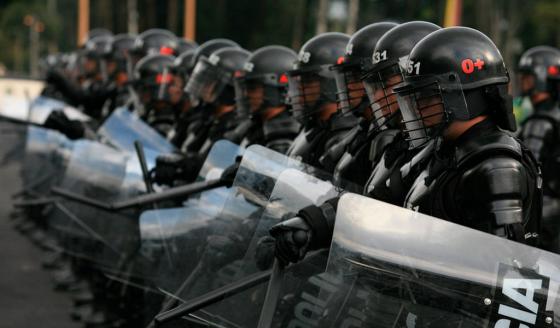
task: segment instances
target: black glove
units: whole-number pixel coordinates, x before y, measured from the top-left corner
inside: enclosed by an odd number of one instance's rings
[[[274,258],[275,248],[275,239],[269,236],[266,236],[259,239],[257,246],[255,250],[255,259],[257,268],[261,270],[267,270],[272,266]]]
[[[270,229],[270,233],[275,239],[275,256],[284,266],[290,263],[296,263],[303,259],[309,249],[313,235],[311,228],[301,217],[294,217],[294,218],[287,220],[275,225]]]
[[[173,153],[171,154],[167,154],[161,155],[156,158],[156,164],[152,174],[153,180],[156,184],[173,186],[175,181],[185,181],[190,182],[195,180],[202,163],[200,156],[193,154],[179,154]]]
[[[82,123],[78,121],[71,120],[66,116],[62,110],[55,110],[50,113],[45,122],[44,127],[58,131],[65,135],[69,138],[74,140],[79,139],[84,137],[85,129]]]
[[[275,256],[285,265],[291,262],[296,263],[303,259],[308,251],[329,247],[331,242],[338,200],[338,197],[329,200],[320,206],[312,205],[306,207],[299,211],[297,216],[293,218],[282,222],[274,226],[270,230],[270,234],[276,239],[275,246]]]
[[[65,82],[65,78],[62,74],[62,73],[57,70],[53,69],[50,69],[46,72],[45,83],[57,86]]]
[[[221,175],[220,180],[225,182],[227,187],[231,187],[237,174],[237,172],[239,168],[242,157],[243,156],[237,156],[234,164],[231,165],[224,170]]]
[[[177,154],[165,154],[157,157],[155,166],[153,179],[155,183],[162,185],[173,185],[174,181],[177,180],[185,164],[186,159],[183,155]]]

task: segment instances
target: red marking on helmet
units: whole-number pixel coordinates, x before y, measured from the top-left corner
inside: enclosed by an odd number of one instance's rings
[[[485,62],[479,58],[478,57],[474,63],[473,60],[469,58],[467,58],[462,61],[461,65],[462,69],[465,74],[471,74],[473,73],[475,68],[477,68],[477,70],[482,70],[485,64]]]
[[[547,71],[548,71],[549,76],[550,75],[555,76],[560,74],[560,69],[556,66],[549,66]]]
[[[345,62],[345,58],[342,56],[337,59],[337,64],[339,64],[339,65]]]
[[[159,53],[163,55],[172,55],[174,54],[174,50],[173,49],[169,47],[163,46],[162,48],[161,46]]]
[[[474,64],[474,65],[478,70],[482,70],[483,66],[484,68],[485,62],[478,58],[477,58]]]
[[[172,75],[170,74],[164,74],[158,73],[156,77],[156,83],[159,84],[165,84],[170,83],[172,79]]]
[[[286,74],[282,74],[279,78],[279,83],[285,84],[288,83],[288,78]]]

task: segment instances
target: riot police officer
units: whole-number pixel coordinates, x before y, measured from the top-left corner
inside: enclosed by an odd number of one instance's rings
[[[257,49],[248,59],[243,69],[238,72],[235,80],[237,108],[239,127],[225,134],[225,138],[242,145],[261,144],[278,152],[285,153],[300,130],[300,125],[290,114],[287,101],[288,78],[286,74],[291,68],[298,55],[292,50],[282,46],[271,45]]]
[[[521,126],[520,137],[542,165],[544,185],[543,214],[542,231],[543,235],[541,241],[544,249],[555,252],[560,251],[560,182],[558,174],[558,158],[560,150],[560,110],[558,105],[560,70],[560,50],[546,46],[539,46],[527,50],[521,57],[518,69],[521,77],[520,84],[522,95],[528,97],[533,105],[534,111]]]
[[[338,110],[336,100],[336,85],[334,73],[331,69],[332,65],[336,64],[344,55],[346,47],[350,38],[346,34],[331,32],[318,35],[307,41],[301,48],[293,69],[288,73],[289,81],[289,96],[294,117],[303,125],[303,129],[294,141],[286,154],[291,157],[297,158],[310,165],[317,167],[321,166],[319,159],[331,146],[335,144],[352,128],[358,123],[358,118],[350,115],[344,115]]]
[[[363,75],[371,69],[371,64],[373,51],[379,39],[388,31],[398,25],[394,23],[381,22],[371,24],[354,33],[348,43],[344,57],[332,68],[335,74],[337,89],[337,100],[340,111],[345,115],[354,115],[359,118],[359,123],[343,137],[341,141],[329,149],[320,159],[323,168],[332,172],[336,183],[340,186],[344,185],[343,180],[351,182],[362,187],[371,168],[372,164],[370,160],[369,141],[378,134],[380,130],[371,116],[370,103],[362,79]]]
[[[535,244],[539,235],[540,211],[542,206],[539,170],[529,151],[518,141],[504,130],[515,130],[511,100],[507,94],[508,73],[498,50],[491,40],[477,30],[463,27],[453,27],[434,32],[425,37],[412,49],[406,64],[405,80],[395,90],[404,120],[404,130],[411,148],[417,148],[434,139],[437,146],[427,165],[413,183],[405,199],[404,206],[436,217],[524,243]],[[276,253],[278,258],[285,262],[295,262],[301,259],[308,249],[328,246],[334,222],[330,220],[324,220],[320,208],[315,208],[316,215],[291,219],[272,228],[271,232],[276,238]],[[330,207],[336,211],[335,201]]]
[[[175,77],[171,71],[175,57],[166,55],[154,54],[145,57],[137,63],[134,72],[134,85],[144,109],[142,117],[150,125],[163,135],[165,135],[170,131],[178,116],[178,108],[180,104],[182,91],[179,86],[175,82]]]
[[[161,184],[173,184],[176,180],[187,181],[194,180],[206,156],[214,142],[222,138],[225,132],[235,128],[235,95],[233,83],[235,73],[243,68],[250,53],[238,47],[225,47],[213,52],[209,57],[201,57],[198,61],[188,82],[185,90],[192,100],[204,103],[208,127],[203,145],[196,151],[192,151],[181,154],[162,155],[157,158],[155,173],[155,181]]]
[[[133,48],[131,52],[134,66],[143,56],[154,54],[171,55],[175,56],[178,55],[179,41],[177,37],[170,31],[163,29],[154,28],[145,31],[138,35],[135,41]]]
[[[196,103],[192,103],[193,108],[189,112],[180,115],[170,136],[171,141],[184,152],[191,151],[198,151],[204,142],[206,138],[209,127],[209,122],[208,118],[210,110],[205,110],[205,104],[201,103],[198,99],[194,99]],[[233,41],[226,39],[213,39],[204,43],[197,48],[193,56],[188,56],[192,59],[190,63],[184,62],[187,72],[191,71],[201,57],[209,58],[214,51],[228,47],[239,47],[239,45]]]

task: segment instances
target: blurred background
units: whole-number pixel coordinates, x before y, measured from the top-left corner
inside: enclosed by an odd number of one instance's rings
[[[88,28],[105,27],[116,33],[130,32],[135,33],[155,27],[168,29],[183,37],[188,30],[185,17],[189,17],[191,37],[200,43],[212,38],[221,37],[231,38],[250,50],[271,43],[286,45],[296,49],[309,38],[322,31],[338,31],[350,33],[363,26],[376,21],[389,20],[399,22],[411,20],[426,20],[443,26],[462,25],[476,28],[490,36],[501,50],[508,66],[512,69],[523,50],[535,45],[544,44],[558,46],[560,42],[560,0],[395,0],[389,1],[371,0],[122,0],[0,0],[0,75],[21,76],[37,76],[37,60],[46,54],[74,50],[79,43],[79,19]]]

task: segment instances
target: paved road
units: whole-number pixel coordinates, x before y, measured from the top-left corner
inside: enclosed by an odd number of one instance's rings
[[[81,325],[70,320],[69,315],[71,308],[71,301],[67,294],[54,292],[50,280],[50,273],[41,269],[40,262],[43,253],[27,239],[12,228],[12,224],[9,218],[11,207],[10,196],[19,182],[18,166],[13,164],[0,166],[0,258],[2,262],[0,266],[0,328],[24,328],[31,327],[54,328],[70,328],[81,327]]]

